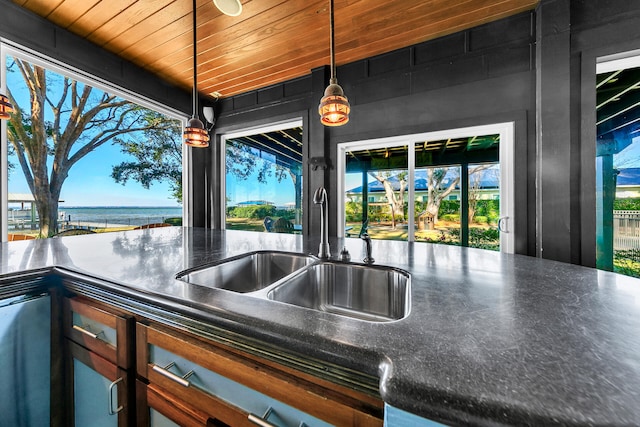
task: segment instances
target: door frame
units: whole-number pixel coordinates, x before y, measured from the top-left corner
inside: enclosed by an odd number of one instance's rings
[[[346,152],[366,148],[371,149],[405,145],[409,147],[417,140],[437,140],[483,134],[500,134],[499,154],[500,174],[500,251],[506,253],[514,253],[515,245],[515,215],[514,190],[515,176],[514,167],[515,135],[515,122],[499,123],[475,126],[388,137],[384,138],[363,140],[341,143],[337,147],[337,229],[338,237],[344,237],[345,223],[345,202],[344,198],[345,188]],[[415,160],[415,150],[408,150],[408,195],[410,203],[414,200]],[[413,209],[408,209],[408,241],[415,242],[415,214]]]
[[[241,129],[219,134],[220,138],[220,144],[221,152],[219,166],[219,178],[221,194],[220,213],[220,229],[226,230],[226,209],[227,205],[226,200],[226,140],[262,133],[265,133],[297,127],[301,127],[304,134],[304,122],[302,118],[298,117],[259,126],[245,127]],[[304,185],[302,188],[304,198]],[[304,160],[304,151],[303,158]],[[303,213],[304,216],[304,208]]]

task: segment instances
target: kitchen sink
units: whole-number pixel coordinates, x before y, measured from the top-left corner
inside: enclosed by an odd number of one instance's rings
[[[265,288],[292,273],[301,269],[315,261],[315,257],[302,254],[277,251],[255,251],[210,264],[189,269],[178,273],[176,278],[185,282],[213,288],[218,288],[241,293],[253,292]]]
[[[267,299],[367,321],[384,322],[402,319],[408,315],[410,308],[410,276],[407,272],[390,267],[332,262],[319,262],[309,266],[276,285],[267,292]]]

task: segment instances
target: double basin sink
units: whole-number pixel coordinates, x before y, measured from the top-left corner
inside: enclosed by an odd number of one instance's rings
[[[264,299],[371,322],[387,322],[402,319],[408,315],[410,308],[410,275],[406,271],[390,267],[338,262],[321,260],[309,255],[277,251],[256,251],[183,271],[177,274],[176,278],[191,284],[230,291]]]

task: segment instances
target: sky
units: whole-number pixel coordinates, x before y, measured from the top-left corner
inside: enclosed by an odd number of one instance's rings
[[[172,198],[169,183],[155,183],[148,189],[143,188],[139,183],[129,180],[126,185],[116,183],[111,176],[112,166],[126,160],[134,160],[131,156],[121,153],[120,148],[108,142],[87,155],[72,167],[67,178],[63,184],[61,198],[64,202],[61,206],[73,207],[82,206],[180,206],[176,200]],[[15,166],[9,177],[9,193],[31,193],[22,170],[15,156],[9,156],[9,161]],[[7,72],[6,77],[8,86],[24,110],[29,104],[28,92],[24,86],[24,81],[18,72]],[[57,89],[54,85],[50,85],[51,90]],[[12,61],[8,58],[7,62],[8,66]]]
[[[295,204],[295,190],[293,182],[288,174],[279,183],[276,178],[267,179],[267,183],[259,183],[257,173],[253,173],[247,180],[239,180],[232,174],[226,174],[226,193],[228,198],[227,203],[228,206],[233,206],[241,202],[250,201],[267,201],[272,203],[278,207],[283,207],[289,204]]]

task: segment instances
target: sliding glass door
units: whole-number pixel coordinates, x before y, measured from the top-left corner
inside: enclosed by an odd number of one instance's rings
[[[513,124],[502,124],[341,144],[338,151],[339,187],[344,196],[339,212],[339,221],[344,224],[345,236],[358,236],[363,223],[367,224],[369,235],[375,239],[390,239],[467,246],[509,252],[513,252],[513,198],[510,192],[513,180]]]

